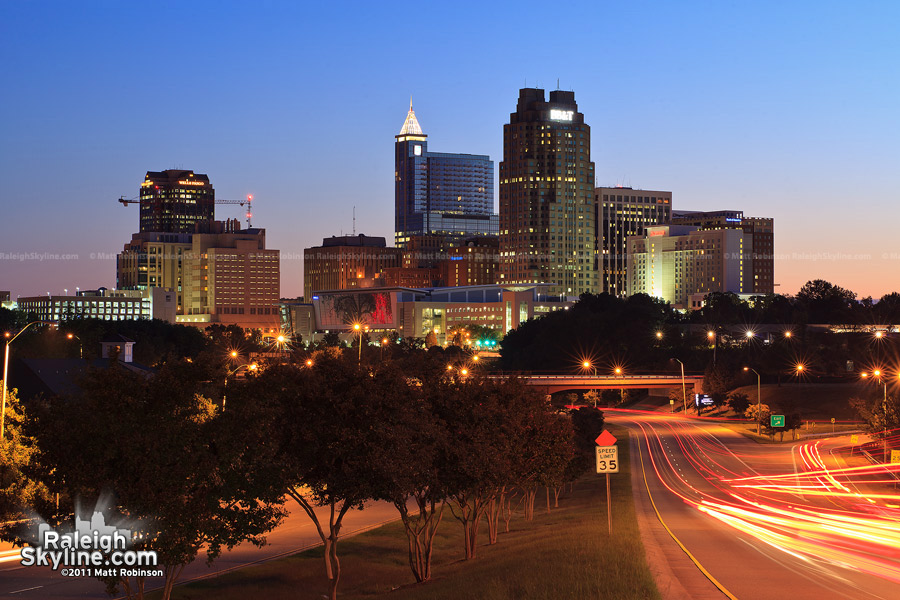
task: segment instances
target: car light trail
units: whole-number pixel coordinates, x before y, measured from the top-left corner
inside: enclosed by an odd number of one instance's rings
[[[900,584],[900,494],[888,488],[900,474],[900,464],[839,468],[830,468],[822,458],[820,441],[797,444],[797,471],[768,474],[753,473],[745,460],[770,466],[765,457],[742,457],[731,453],[718,439],[686,421],[638,421],[652,466],[663,486],[695,509],[782,552],[808,563],[827,564],[870,574]]]

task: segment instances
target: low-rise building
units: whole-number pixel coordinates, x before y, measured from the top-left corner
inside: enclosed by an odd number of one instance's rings
[[[109,290],[103,287],[97,290],[84,290],[72,295],[22,297],[18,299],[18,308],[28,314],[33,314],[39,320],[56,323],[68,320],[88,318],[113,321],[124,320],[159,319],[172,323],[176,322],[176,303],[174,291],[158,288],[150,288],[143,290]]]
[[[312,297],[317,332],[352,333],[354,324],[358,323],[372,332],[396,332],[405,337],[423,338],[433,332],[440,343],[446,341],[447,332],[457,326],[480,325],[497,331],[499,338],[529,319],[556,310],[566,309],[574,303],[545,295],[545,286],[511,286],[486,285],[482,286],[420,288],[389,287],[364,289],[316,291]]]

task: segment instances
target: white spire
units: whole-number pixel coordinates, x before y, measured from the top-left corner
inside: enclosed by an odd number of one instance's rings
[[[424,134],[419,124],[412,107],[412,97],[410,97],[410,106],[408,114],[399,135],[424,135]]]

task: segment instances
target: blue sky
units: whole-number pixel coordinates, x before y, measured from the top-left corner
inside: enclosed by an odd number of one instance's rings
[[[522,86],[572,89],[592,131],[592,153],[599,184],[673,191],[675,209],[741,209],[748,215],[775,217],[777,292],[793,293],[808,279],[822,278],[875,298],[900,288],[900,245],[895,240],[900,201],[900,2],[878,2],[589,2],[562,4],[530,2],[377,3],[205,2],[5,2],[0,5],[0,54],[6,71],[0,103],[0,288],[24,295],[115,285],[115,255],[138,227],[138,208],[118,205],[118,196],[135,197],[146,171],[180,167],[208,174],[220,198],[237,199],[254,193],[254,225],[267,228],[268,246],[282,250],[282,296],[302,294],[302,250],[327,236],[351,232],[354,205],[359,232],[393,238],[393,138],[403,123],[410,95],[432,151],[490,154],[499,172],[503,129]],[[240,216],[237,207],[218,207],[219,218]]]

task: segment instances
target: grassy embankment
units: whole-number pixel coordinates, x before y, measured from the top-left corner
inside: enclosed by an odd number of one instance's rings
[[[613,501],[613,536],[608,535],[604,476],[589,474],[560,497],[560,506],[547,513],[545,495],[541,492],[536,500],[534,522],[525,522],[520,511],[510,522],[510,533],[500,533],[497,545],[488,545],[486,522],[482,524],[477,559],[464,561],[461,526],[447,510],[435,540],[432,581],[416,585],[407,563],[405,533],[397,522],[343,541],[338,547],[343,571],[338,593],[342,599],[387,598],[392,600],[477,598],[483,600],[516,598],[655,599],[660,598],[647,566],[636,523],[630,481],[630,465],[626,430],[610,427],[619,438],[620,473],[610,476]],[[174,598],[181,600],[245,600],[252,597],[273,600],[317,599],[328,593],[321,548],[175,588]]]
[[[811,434],[839,433],[863,429],[863,425],[849,403],[851,397],[864,395],[870,391],[863,384],[851,383],[846,384],[784,383],[780,385],[768,384],[761,386],[761,402],[770,406],[773,414],[786,414],[799,413],[804,423],[803,427],[797,431],[801,439]],[[772,443],[772,438],[764,434],[757,436],[755,423],[723,423],[727,428],[763,443]],[[746,394],[753,405],[757,403],[757,385],[752,385],[739,388],[733,391]],[[721,416],[728,418],[737,418],[729,408],[705,414],[709,417]],[[783,442],[792,441],[790,433],[785,433]],[[779,433],[773,438],[776,443],[782,441]],[[837,421],[833,425],[830,421],[831,417]]]

